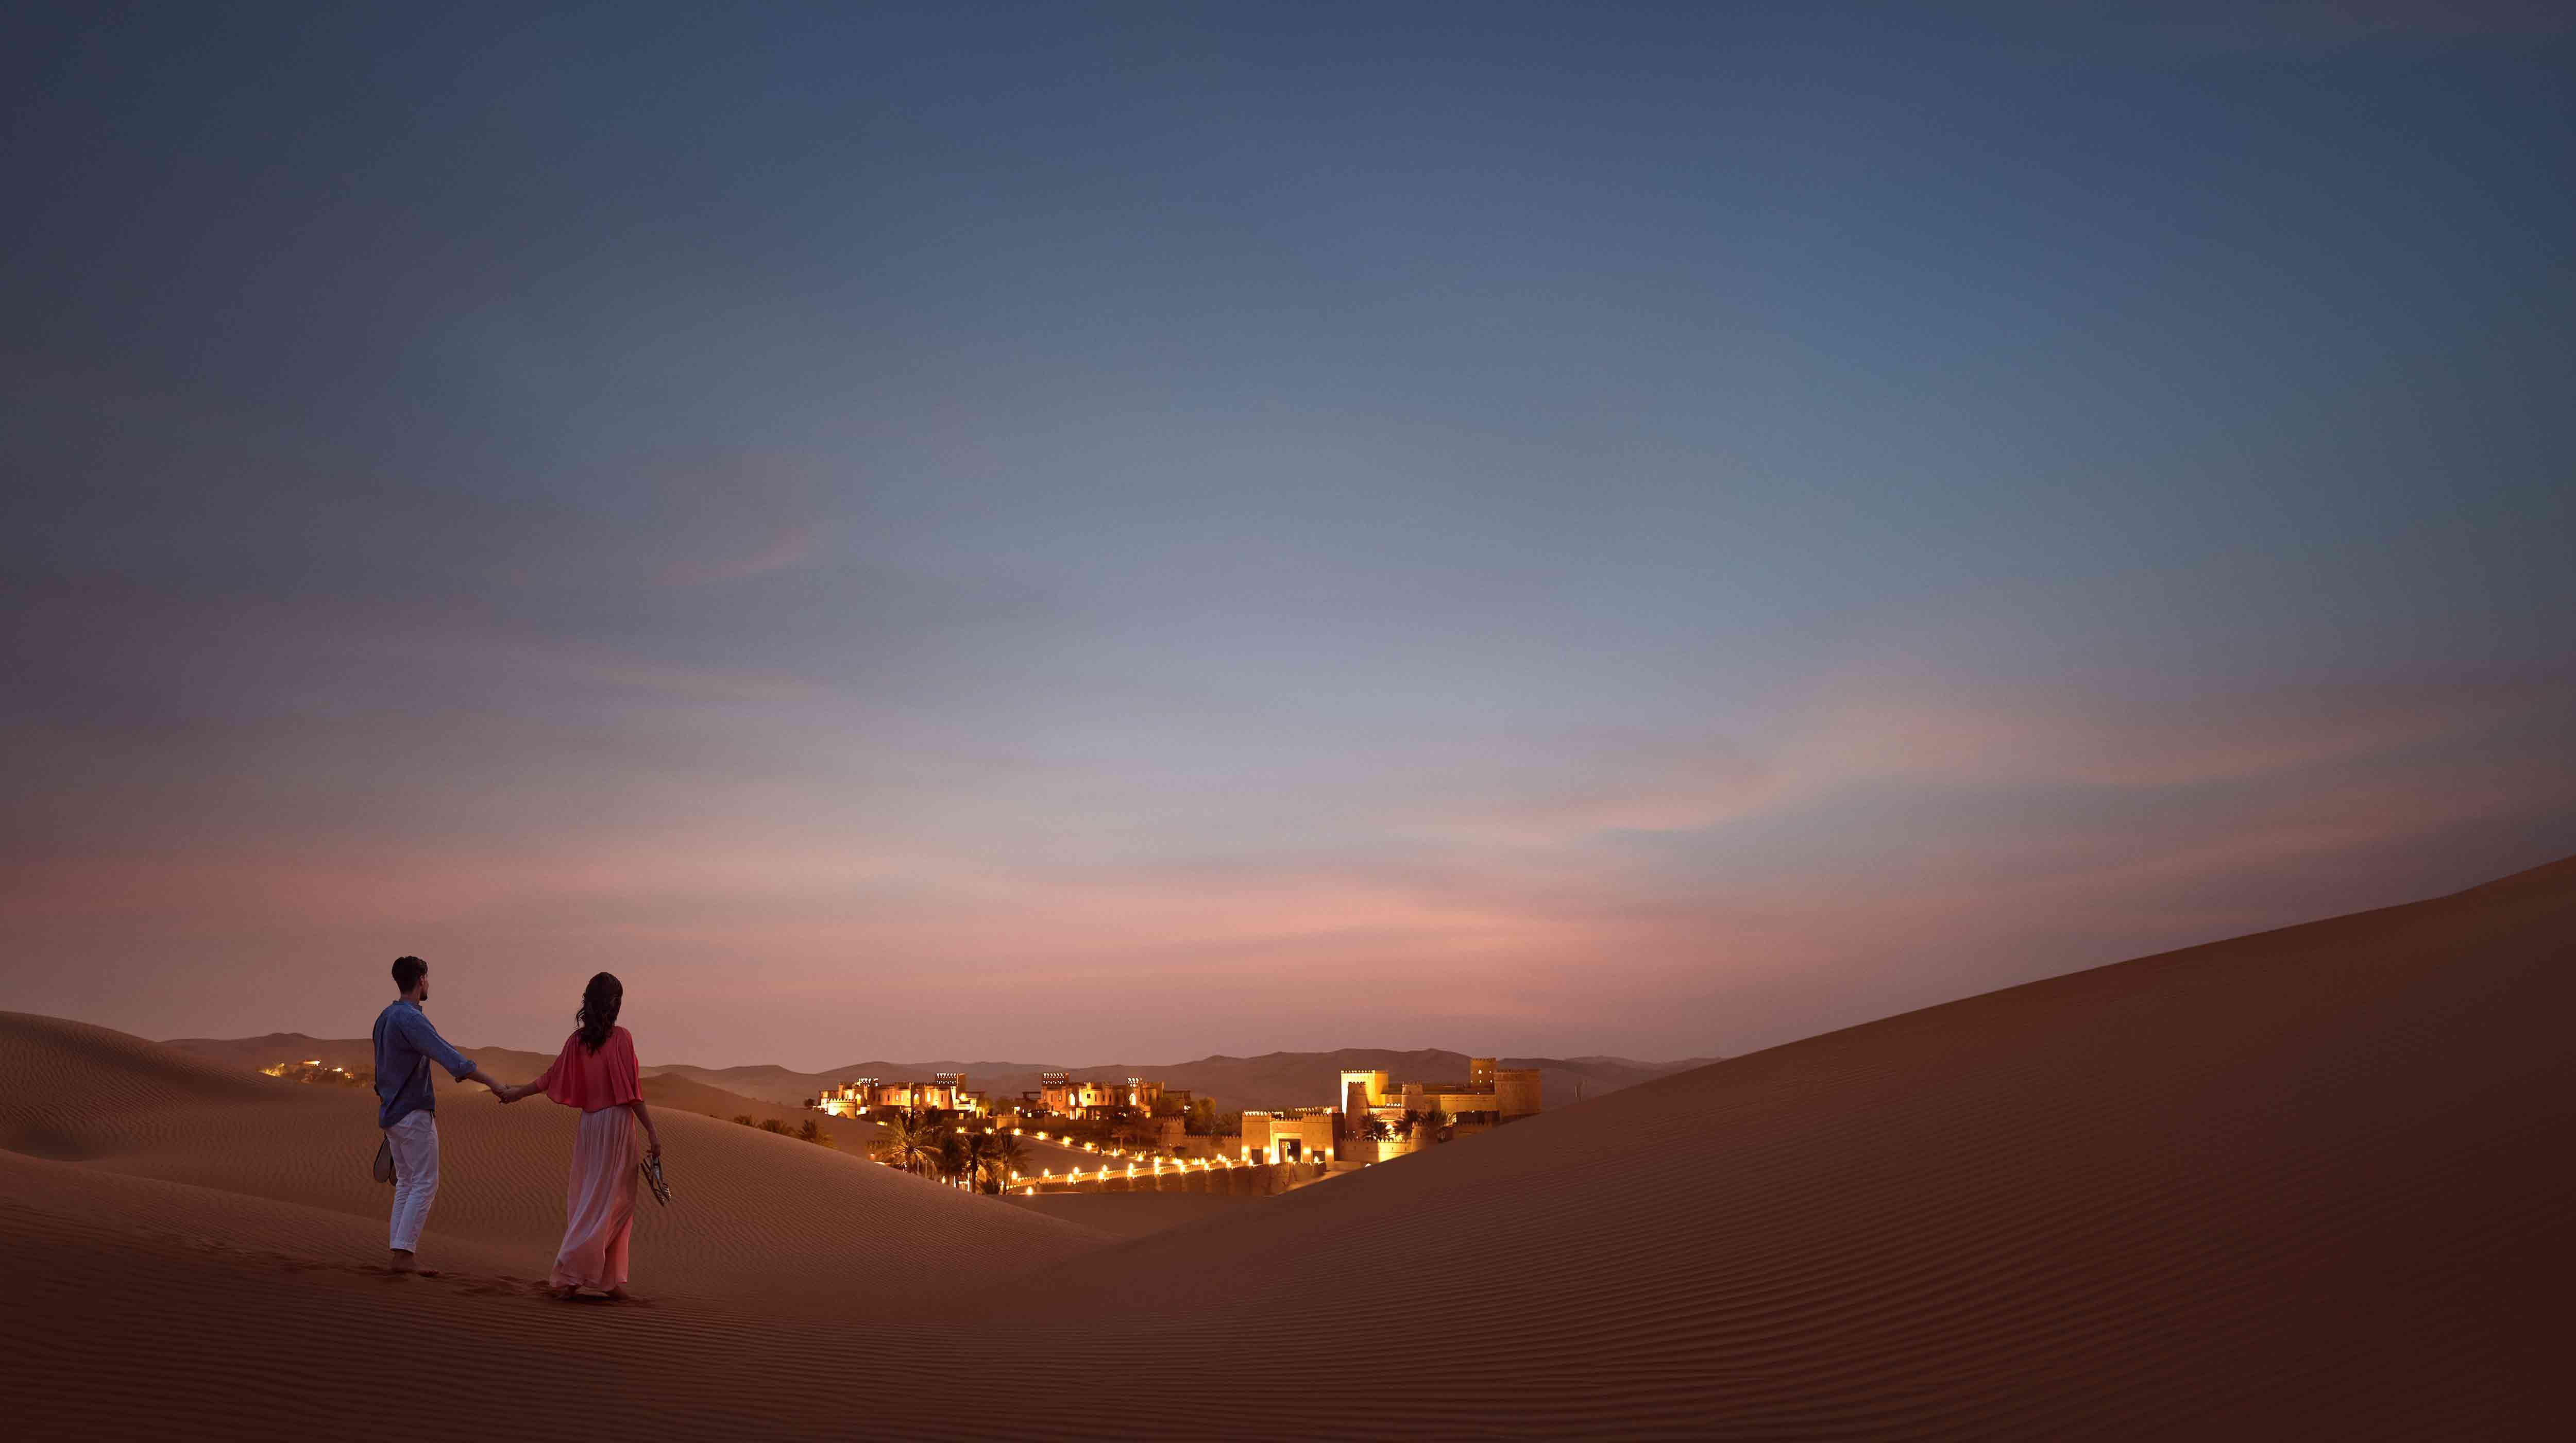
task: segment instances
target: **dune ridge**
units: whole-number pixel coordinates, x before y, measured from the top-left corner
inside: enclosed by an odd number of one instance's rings
[[[851,1297],[880,1300],[1047,1260],[1097,1241],[1089,1228],[1003,1208],[872,1165],[862,1158],[670,1107],[655,1114],[669,1147],[674,1182],[692,1205],[640,1213],[637,1245],[662,1293],[756,1296],[769,1306],[838,1309]],[[118,1174],[173,1182],[381,1222],[388,1196],[364,1171],[377,1139],[372,1092],[298,1085],[229,1069],[99,1027],[0,1013],[0,1082],[12,1099],[0,1135],[52,1140],[51,1152],[13,1151]],[[542,1275],[561,1227],[564,1178],[576,1114],[539,1098],[504,1107],[478,1086],[443,1083],[438,1090],[443,1182],[424,1242],[425,1256],[460,1243],[509,1250]],[[858,1246],[871,1231],[888,1245]]]
[[[2529,1425],[2561,1294],[2540,1279],[2569,1255],[2555,1222],[2576,1209],[2576,1068],[2554,1036],[2576,995],[2576,860],[2453,896],[2103,967],[1908,1014],[1661,1079],[1213,1224],[1187,1226],[1072,1259],[1016,1291],[1055,1299],[1043,1314],[1014,1306],[1036,1337],[1086,1317],[1104,1349],[1151,1349],[1188,1367],[1252,1355],[1287,1375],[1320,1370],[1373,1399],[1379,1424],[1527,1437],[1583,1431],[1879,1436],[2182,1432],[2253,1427],[2372,1436],[2513,1432]],[[1404,1337],[1481,1340],[1428,1371]],[[1355,1320],[1388,1347],[1351,1347]]]
[[[348,1130],[348,1095],[208,1071],[150,1043],[55,1020],[0,1016],[0,1136],[54,1149],[0,1156],[0,1261],[26,1305],[0,1318],[0,1395],[16,1418],[111,1437],[169,1424],[168,1395],[192,1399],[199,1437],[272,1433],[279,1408],[364,1408],[375,1336],[394,1319],[473,1433],[502,1438],[631,1425],[677,1436],[843,1433],[930,1438],[1264,1436],[1899,1438],[2550,1436],[2576,1191],[2576,1067],[2560,1036],[2576,996],[2576,858],[2459,894],[2102,967],[1935,1007],[1658,1079],[1317,1186],[1122,1239],[865,1166],[794,1141],[692,1117],[672,1150],[709,1191],[704,1214],[648,1217],[637,1260],[667,1281],[652,1307],[580,1309],[525,1294],[570,1119],[454,1101],[455,1151],[481,1157],[495,1195],[442,1197],[432,1233],[457,1261],[450,1277],[389,1283],[359,1266],[380,1238],[382,1196],[296,1160]],[[914,1339],[975,1338],[977,1358],[1009,1360],[1003,1401],[968,1409],[795,1382],[800,1359],[869,1361]],[[1128,1397],[1141,1376],[1211,1381],[1182,1402]],[[294,1367],[281,1366],[265,1329],[299,1319]],[[36,1100],[23,1081],[79,1079]]]

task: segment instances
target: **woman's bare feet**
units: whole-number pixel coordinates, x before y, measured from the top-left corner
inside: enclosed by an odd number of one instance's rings
[[[577,1286],[565,1285],[551,1289],[551,1296],[560,1301],[572,1301],[576,1299],[579,1291]]]
[[[612,1287],[606,1291],[606,1297],[612,1301],[623,1302],[629,1300],[629,1295],[623,1286]]]

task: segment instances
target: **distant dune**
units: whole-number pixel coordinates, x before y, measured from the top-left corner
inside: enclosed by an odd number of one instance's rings
[[[1280,1052],[1251,1057],[1213,1056],[1182,1063],[1070,1065],[945,1059],[923,1062],[867,1061],[809,1074],[766,1063],[711,1069],[689,1064],[647,1064],[645,1075],[681,1078],[743,1096],[791,1106],[815,1095],[823,1086],[864,1076],[925,1081],[938,1072],[966,1072],[970,1086],[1004,1100],[1038,1088],[1043,1072],[1066,1071],[1081,1080],[1102,1081],[1142,1075],[1213,1098],[1222,1110],[1333,1104],[1340,1071],[1383,1067],[1397,1080],[1441,1081],[1466,1079],[1469,1054],[1437,1050],[1348,1049],[1331,1052]],[[1602,1055],[1576,1058],[1500,1058],[1501,1066],[1539,1068],[1546,1105],[1557,1106],[1707,1064],[1716,1057],[1657,1063]],[[311,1058],[347,1068],[371,1067],[372,1049],[367,1039],[317,1039],[298,1032],[237,1039],[175,1038],[168,1045],[201,1056],[255,1068],[290,1059]],[[460,1047],[501,1076],[534,1076],[552,1061],[552,1055],[499,1047]]]
[[[254,1070],[282,1061],[309,1059],[353,1070],[373,1068],[372,1042],[366,1037],[323,1039],[290,1032],[235,1039],[188,1038],[168,1040],[167,1046],[207,1059]],[[466,1047],[460,1049],[498,1076],[506,1078],[535,1077],[553,1062],[554,1053],[495,1047]]]
[[[362,1095],[274,1082],[95,1027],[0,1016],[0,1406],[39,1435],[267,1437],[376,1407],[388,1336],[439,1401],[438,1431],[502,1440],[622,1431],[654,1436],[1125,1437],[2554,1437],[2576,1189],[2576,1065],[2564,1036],[2576,1006],[2576,858],[2464,893],[2080,972],[1701,1067],[1271,1199],[1219,1206],[1146,1195],[1168,1218],[1049,1212],[955,1193],[804,1144],[689,1115],[673,1118],[676,1205],[639,1228],[636,1279],[649,1307],[560,1305],[526,1292],[551,1245],[570,1115],[541,1103],[442,1102],[452,1176],[431,1228],[443,1279],[373,1277],[384,1196],[361,1173],[372,1139]],[[968,1339],[954,1369],[916,1362]]]

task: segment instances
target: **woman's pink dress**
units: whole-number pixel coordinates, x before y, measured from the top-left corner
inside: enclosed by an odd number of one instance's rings
[[[554,1102],[583,1109],[574,1144],[567,1196],[567,1227],[550,1278],[551,1285],[612,1289],[626,1282],[639,1161],[633,1116],[623,1104],[640,1100],[640,1073],[630,1033],[618,1026],[595,1053],[574,1033],[537,1085]]]

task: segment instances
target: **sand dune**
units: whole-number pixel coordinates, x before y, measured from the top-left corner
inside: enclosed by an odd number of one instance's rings
[[[1301,1190],[1125,1239],[724,1123],[675,1117],[672,1150],[689,1208],[647,1218],[637,1261],[652,1308],[579,1308],[525,1295],[551,1237],[568,1113],[459,1097],[441,1107],[451,1154],[484,1180],[442,1196],[431,1236],[457,1260],[452,1277],[391,1283],[362,1270],[380,1240],[381,1194],[361,1181],[366,1099],[248,1078],[91,1027],[12,1016],[1,1024],[0,1245],[15,1305],[0,1316],[0,1403],[39,1426],[113,1436],[188,1414],[197,1437],[277,1432],[280,1417],[363,1411],[389,1325],[451,1406],[439,1429],[498,1439],[629,1426],[687,1437],[853,1432],[889,1436],[2545,1437],[2576,1198],[2576,1067],[2562,1038],[2576,991],[2576,860],[2459,895],[2077,973],[1714,1064]],[[948,1387],[891,1386],[879,1364],[958,1337],[1008,1381],[985,1406],[957,1405]]]
[[[290,1032],[231,1039],[185,1038],[168,1040],[166,1045],[189,1054],[252,1071],[278,1062],[310,1059],[354,1070],[373,1068],[373,1044],[368,1036],[328,1039]],[[459,1048],[496,1076],[511,1078],[538,1076],[550,1063],[554,1053],[482,1045]],[[644,1070],[648,1076],[661,1070],[647,1065]]]
[[[1211,1218],[1231,1216],[1241,1209],[1268,1205],[1271,1199],[1263,1194],[1202,1191],[1160,1192],[1067,1192],[1025,1197],[1014,1196],[1005,1200],[1011,1205],[1041,1215],[1074,1222],[1120,1238],[1136,1237]]]
[[[1001,1207],[824,1148],[672,1108],[659,1114],[674,1183],[688,1206],[644,1211],[638,1226],[636,1287],[653,1295],[753,1296],[770,1305],[859,1306],[1059,1257],[1094,1240],[1086,1228]],[[376,1141],[373,1094],[249,1076],[102,1028],[0,1013],[0,1139],[19,1154],[377,1221],[387,1208],[387,1192],[365,1175]],[[422,1249],[427,1265],[458,1241],[505,1252],[542,1275],[561,1230],[564,1178],[576,1113],[538,1098],[504,1107],[478,1086],[441,1085],[442,1187]]]
[[[1100,1347],[1168,1358],[1184,1375],[1251,1356],[1279,1379],[1332,1379],[1321,1397],[1366,1396],[1368,1427],[1335,1405],[1313,1430],[1557,1435],[1585,1431],[1900,1437],[2026,1435],[2496,1436],[2529,1426],[2557,1343],[2576,1197],[2576,1066],[2562,1035],[2576,999],[2576,861],[2452,897],[2067,975],[1720,1063],[1280,1198],[1271,1206],[1079,1257],[992,1306],[1043,1337],[1083,1318]]]

